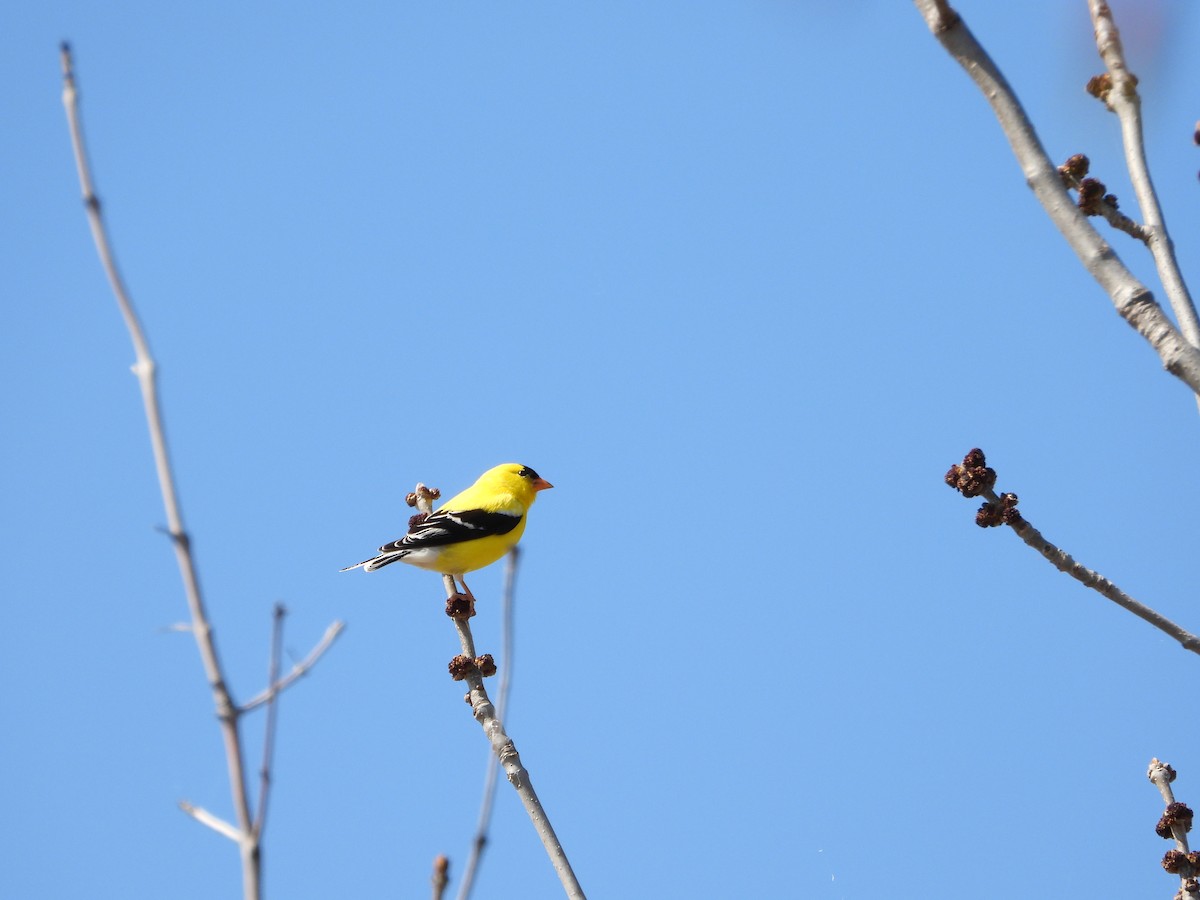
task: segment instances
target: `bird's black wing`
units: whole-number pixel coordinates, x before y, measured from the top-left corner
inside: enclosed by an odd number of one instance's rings
[[[521,516],[502,512],[492,512],[478,509],[456,511],[440,510],[423,517],[415,516],[408,533],[403,538],[380,547],[380,552],[385,553],[447,545],[492,536],[503,535],[513,530],[521,521]]]

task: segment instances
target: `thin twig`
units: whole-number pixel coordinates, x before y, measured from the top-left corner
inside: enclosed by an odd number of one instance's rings
[[[944,480],[966,497],[982,497],[987,501],[977,515],[976,522],[982,526],[1007,524],[1027,544],[1061,571],[1157,628],[1181,644],[1184,649],[1200,654],[1200,638],[1130,596],[1101,574],[1078,563],[1072,556],[1050,542],[1017,509],[1017,495],[1013,493],[996,494],[994,487],[996,472],[988,467],[982,450],[974,449],[967,454],[962,464],[951,467]]]
[[[240,836],[238,841],[242,859],[244,897],[248,900],[260,898],[259,844],[253,832],[238,717],[240,712],[227,687],[206,610],[174,480],[156,382],[156,365],[143,329],[118,268],[96,194],[84,142],[73,62],[69,46],[63,43],[60,54],[64,84],[63,97],[88,222],[102,264],[132,340],[136,358],[133,369],[140,386],[168,527],[183,582],[192,621],[192,628],[212,695],[223,737],[231,790]]]
[[[1039,530],[1022,517],[1019,521],[1010,524],[1014,531],[1027,545],[1036,550],[1058,569],[1157,628],[1181,644],[1184,649],[1200,654],[1200,638],[1130,596],[1101,574],[1080,564],[1070,555],[1046,539]],[[990,491],[982,495],[992,502],[1000,502],[995,492]]]
[[[1150,240],[1150,234],[1147,229],[1120,211],[1115,196],[1108,194],[1106,186],[1097,179],[1086,177],[1091,163],[1084,154],[1074,154],[1058,170],[1065,184],[1079,193],[1078,207],[1087,215],[1100,215],[1113,227],[1148,245]]]
[[[241,706],[242,713],[251,711],[259,706],[269,702],[310,671],[346,628],[345,622],[336,619],[326,630],[323,636],[304,659],[294,665],[288,674],[259,693]]]
[[[509,553],[506,567],[502,597],[502,665],[496,706],[498,718],[503,721],[507,708],[511,685],[511,675],[513,667],[513,633],[515,582],[519,559],[519,546],[514,546]],[[457,894],[457,900],[467,900],[470,896],[487,841],[498,778],[499,758],[497,754],[489,753],[482,799],[474,838]]]
[[[1143,336],[1159,356],[1165,368],[1200,395],[1200,352],[1173,324],[1146,287],[1138,281],[1074,203],[1010,85],[961,19],[945,0],[913,0],[935,37],[975,82],[989,102],[1005,134],[1031,189],[1079,259],[1110,297],[1120,315]]]
[[[478,721],[505,771],[507,778],[516,790],[549,856],[567,896],[576,900],[584,900],[585,895],[571,867],[564,850],[533,788],[529,774],[522,764],[514,743],[507,735],[484,686],[482,673],[477,665],[468,665],[460,678],[469,684],[468,698],[474,718]],[[472,635],[468,619],[455,617],[454,621],[463,655],[470,660],[477,659]],[[415,489],[416,505],[420,512],[428,514],[432,508],[431,498],[424,485],[418,484]],[[459,594],[452,575],[442,575],[448,600],[452,600]]]
[[[202,808],[194,805],[187,801],[179,801],[178,805],[181,810],[192,817],[197,821],[233,841],[240,844],[243,837],[236,827]]]
[[[1200,347],[1200,323],[1195,306],[1182,276],[1146,159],[1140,99],[1137,89],[1137,79],[1128,68],[1117,28],[1111,10],[1105,0],[1088,0],[1098,50],[1111,79],[1111,89],[1105,93],[1105,103],[1119,118],[1127,166],[1148,235],[1147,244],[1153,256],[1158,274],[1183,336],[1194,347]]]
[[[449,858],[443,855],[440,855],[434,859],[434,868],[431,880],[432,886],[432,896],[433,900],[442,900],[445,891],[449,881]]]
[[[258,800],[255,809],[254,834],[260,841],[265,820],[271,783],[271,769],[276,731],[278,705],[275,701],[279,691],[274,691],[266,704],[262,757]],[[273,622],[267,681],[269,685],[277,684],[279,670],[284,620],[287,612],[282,603],[276,603],[273,610]]]
[[[1110,203],[1101,203],[1098,212],[1112,227],[1125,233],[1137,240],[1149,245],[1151,238],[1146,226],[1138,223],[1123,213],[1115,206]]]

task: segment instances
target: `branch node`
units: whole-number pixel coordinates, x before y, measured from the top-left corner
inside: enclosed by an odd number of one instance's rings
[[[461,654],[454,657],[447,667],[454,681],[462,681],[479,671],[475,660],[468,656]]]
[[[1107,108],[1111,111],[1113,108],[1109,100],[1109,98],[1113,85],[1113,81],[1111,76],[1108,71],[1091,77],[1086,85],[1085,90],[1094,97],[1104,102]]]
[[[1179,827],[1185,834],[1191,831],[1193,819],[1193,812],[1185,803],[1175,802],[1167,805],[1164,813],[1155,827],[1156,834],[1165,839],[1172,839],[1174,835],[1174,828]]]
[[[461,593],[455,593],[447,599],[445,610],[447,616],[459,620],[468,620],[476,615],[473,598]]]

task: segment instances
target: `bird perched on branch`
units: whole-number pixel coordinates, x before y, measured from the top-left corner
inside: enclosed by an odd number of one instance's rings
[[[539,491],[554,487],[529,467],[514,463],[506,463],[488,470],[471,486],[453,497],[430,514],[413,516],[407,535],[381,547],[378,555],[340,571],[348,571],[360,567],[369,572],[398,561],[452,576],[462,584],[463,592],[468,598],[474,599],[462,576],[497,561],[519,541],[525,529],[527,513]]]

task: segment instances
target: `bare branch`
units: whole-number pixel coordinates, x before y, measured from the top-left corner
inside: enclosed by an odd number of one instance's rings
[[[194,634],[221,727],[232,796],[240,835],[238,841],[242,859],[244,897],[255,900],[260,896],[260,870],[257,840],[252,838],[252,825],[238,721],[239,711],[227,687],[205,606],[174,480],[157,388],[156,367],[144,332],[118,268],[96,194],[84,142],[73,62],[69,46],[63,43],[60,56],[64,81],[63,98],[87,217],[97,251],[133,343],[136,359],[133,369],[140,386],[169,531],[185,589]]]
[[[1079,564],[1073,557],[1050,542],[1017,510],[1018,496],[1013,493],[996,494],[994,487],[996,472],[987,466],[983,451],[974,449],[967,454],[962,464],[953,466],[946,475],[946,482],[967,497],[983,497],[986,501],[977,514],[976,523],[985,527],[1006,524],[1029,546],[1034,549],[1058,569],[1157,628],[1181,644],[1184,649],[1200,654],[1200,638],[1149,607],[1135,600],[1102,575]]]
[[[264,733],[258,801],[256,807],[253,835],[260,841],[265,820],[271,784],[271,768],[276,732],[278,704],[274,702],[278,695],[278,691],[273,691],[266,704],[267,708],[264,727]],[[278,677],[284,620],[286,616],[286,608],[280,603],[276,603],[273,612],[272,637],[269,658],[267,684],[272,685],[278,684]]]
[[[242,835],[236,827],[202,808],[194,805],[187,801],[179,801],[178,805],[182,811],[189,815],[202,824],[235,842],[240,844],[242,840]]]
[[[1184,649],[1200,654],[1200,638],[1168,619],[1149,607],[1135,600],[1102,575],[1078,563],[1073,557],[1044,538],[1040,531],[1023,518],[1010,525],[1020,538],[1029,546],[1037,551],[1058,569],[1149,623],[1180,643]],[[998,497],[992,492],[983,495],[992,502],[998,502]]]
[[[252,698],[241,706],[241,712],[245,713],[269,702],[309,672],[347,627],[342,620],[335,620],[326,630],[323,636],[304,659],[295,664],[287,675]]]
[[[511,675],[513,667],[513,633],[515,582],[520,553],[519,546],[514,546],[509,553],[506,567],[502,600],[502,655],[503,665],[500,671],[500,682],[496,706],[497,716],[502,722],[506,711],[511,685]],[[498,754],[489,754],[482,800],[474,838],[457,895],[457,900],[467,900],[470,896],[487,841],[496,790],[499,762]]]
[[[1145,152],[1140,100],[1137,88],[1137,79],[1128,68],[1117,28],[1106,0],[1088,0],[1098,50],[1107,68],[1110,88],[1102,96],[1108,108],[1117,114],[1120,124],[1127,166],[1149,238],[1147,244],[1153,256],[1157,271],[1183,336],[1194,347],[1200,347],[1200,324],[1194,304],[1181,273],[1159,201],[1151,179]]]
[[[480,665],[491,658],[477,657],[468,616],[453,617],[463,654],[451,662],[451,671],[456,680],[466,680],[470,689],[467,697],[474,717],[481,725],[509,780],[516,790],[548,854],[568,897],[583,900],[585,896],[575,876],[562,846],[533,788],[529,774],[522,764],[512,739],[508,737],[484,686]],[[419,483],[410,497],[411,503],[423,513],[431,513],[433,493]],[[459,596],[454,576],[446,574],[443,578],[449,607]]]
[[[936,38],[976,83],[992,107],[1031,189],[1083,264],[1110,297],[1120,315],[1143,336],[1159,356],[1165,368],[1200,395],[1200,352],[1172,323],[1147,288],[1136,279],[1069,196],[1055,166],[1051,162],[1013,90],[962,20],[945,0],[913,0]]]

